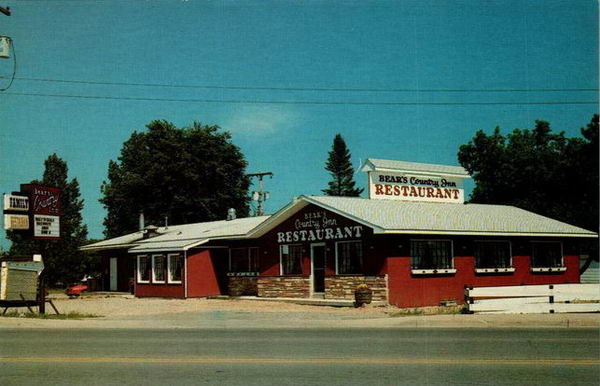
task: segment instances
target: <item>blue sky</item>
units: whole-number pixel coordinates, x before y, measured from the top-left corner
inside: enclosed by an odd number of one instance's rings
[[[568,104],[564,102],[597,102],[598,91],[496,91],[501,90],[598,89],[598,6],[596,1],[322,1],[232,1],[36,0],[24,1],[6,0],[0,5],[12,7],[12,17],[0,16],[0,34],[12,37],[16,51],[17,77],[10,89],[0,93],[0,191],[16,191],[20,184],[42,176],[44,159],[54,152],[67,161],[71,178],[78,178],[85,203],[83,215],[92,237],[101,237],[104,211],[98,201],[109,160],[117,158],[124,140],[154,119],[164,119],[183,127],[195,120],[230,131],[249,162],[248,172],[271,171],[276,175],[266,183],[272,195],[266,210],[271,213],[299,194],[319,194],[330,178],[323,167],[335,133],[342,133],[352,153],[354,164],[368,157],[457,165],[457,149],[479,130],[531,128],[537,118],[550,121],[553,128],[574,137],[598,110],[597,103]],[[59,82],[55,80],[208,86],[193,88],[101,85]],[[95,96],[119,98],[174,99],[179,101],[71,98],[63,96]],[[12,60],[0,59],[0,76],[12,74]],[[366,176],[359,172],[355,178],[364,187]],[[495,102],[516,104],[473,105],[473,103]],[[430,90],[479,90],[475,91],[434,92]],[[8,79],[0,77],[0,88],[5,87]]]

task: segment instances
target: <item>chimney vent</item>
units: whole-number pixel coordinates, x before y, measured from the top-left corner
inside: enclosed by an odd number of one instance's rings
[[[233,220],[236,219],[236,210],[233,208],[229,208],[227,214],[227,221]]]
[[[159,235],[159,233],[157,231],[158,229],[159,228],[153,225],[148,225],[148,226],[144,228],[144,232],[143,237],[145,239],[151,238]]]

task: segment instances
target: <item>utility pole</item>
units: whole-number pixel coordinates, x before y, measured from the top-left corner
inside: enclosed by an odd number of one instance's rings
[[[263,204],[269,197],[269,191],[264,191],[263,180],[264,176],[270,176],[272,179],[273,173],[271,172],[262,172],[260,173],[255,173],[247,174],[248,177],[254,177],[258,178],[259,184],[259,189],[252,192],[252,200],[257,202],[257,208],[256,206],[255,216],[260,216],[264,215],[264,209]]]

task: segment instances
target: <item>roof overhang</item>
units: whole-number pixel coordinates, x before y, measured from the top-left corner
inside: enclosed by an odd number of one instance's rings
[[[598,239],[598,235],[594,234],[566,233],[545,233],[523,232],[497,232],[491,231],[487,232],[479,231],[460,231],[438,230],[403,229],[389,229],[385,230],[374,231],[374,234],[408,234],[439,235],[453,235],[476,236],[497,236],[508,237],[512,236],[525,237],[555,237],[582,238]]]
[[[88,252],[91,251],[97,251],[113,249],[126,249],[134,247],[140,244],[137,243],[133,244],[132,243],[128,243],[126,244],[109,244],[98,246],[94,246],[93,244],[88,246],[83,246],[79,248],[79,250]]]
[[[245,234],[238,234],[240,235],[235,235],[219,237],[197,239],[177,240],[163,240],[151,242],[141,243],[128,250],[127,253],[134,254],[160,252],[180,252],[187,251],[193,248],[204,246],[211,241],[226,240],[241,240],[247,238]],[[213,248],[216,246],[211,246],[209,247]]]
[[[262,236],[279,225],[310,204],[315,205],[330,211],[343,217],[345,217],[365,226],[372,228],[375,233],[382,233],[384,230],[375,225],[330,206],[317,201],[308,196],[299,196],[283,208],[274,214],[267,220],[252,230],[248,234],[248,238],[257,238]]]
[[[445,177],[462,178],[466,179],[472,177],[465,171],[463,172],[441,171],[413,170],[409,168],[404,168],[400,169],[394,168],[387,168],[376,165],[372,163],[370,159],[366,159],[360,170],[363,172],[379,172],[400,173],[404,173],[410,175],[426,176],[437,177]]]
[[[416,176],[439,177],[443,177],[462,178],[466,179],[467,178],[472,178],[468,175],[456,173],[442,172],[431,172],[412,170],[403,170],[400,172],[410,176]],[[367,172],[380,172],[397,173],[401,173],[395,169],[379,168],[375,169],[377,170],[361,170]]]
[[[174,251],[175,252],[186,251],[191,248],[207,243],[211,239],[197,239],[193,240],[166,240],[151,242],[143,243],[133,247],[126,252],[131,254]]]
[[[247,234],[247,238],[257,238],[262,236],[280,224],[294,214],[298,212],[309,204],[305,200],[306,196],[300,196],[295,198],[288,204],[274,214],[268,219],[251,230]]]

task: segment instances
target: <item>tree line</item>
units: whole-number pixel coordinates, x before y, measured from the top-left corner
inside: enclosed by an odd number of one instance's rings
[[[139,214],[143,213],[147,223],[162,224],[168,218],[169,224],[182,224],[223,219],[229,208],[234,208],[240,217],[250,214],[249,179],[246,175],[247,162],[242,152],[232,141],[231,134],[215,125],[209,126],[194,121],[190,126],[179,128],[167,121],[157,120],[149,123],[143,132],[135,131],[123,145],[118,159],[109,161],[107,179],[101,185],[101,202],[106,210],[104,236],[110,238],[137,231]],[[512,205],[594,231],[598,231],[598,114],[581,131],[581,137],[567,138],[563,132],[553,133],[548,122],[536,120],[534,129],[516,129],[503,136],[498,126],[490,135],[479,129],[470,141],[459,148],[458,161],[473,177],[475,186],[468,202]],[[45,169],[42,178],[31,182],[62,188],[61,198],[60,241],[34,240],[17,232],[7,231],[11,255],[42,254],[46,265],[45,274],[49,283],[66,285],[98,271],[98,259],[79,251],[79,247],[90,242],[81,214],[85,201],[80,197],[79,184],[75,177],[69,181],[67,163],[54,153],[44,161]],[[331,176],[323,193],[332,196],[360,196],[364,189],[356,187],[350,151],[339,132],[334,138],[324,166]],[[597,246],[590,245],[592,259],[598,260]]]

